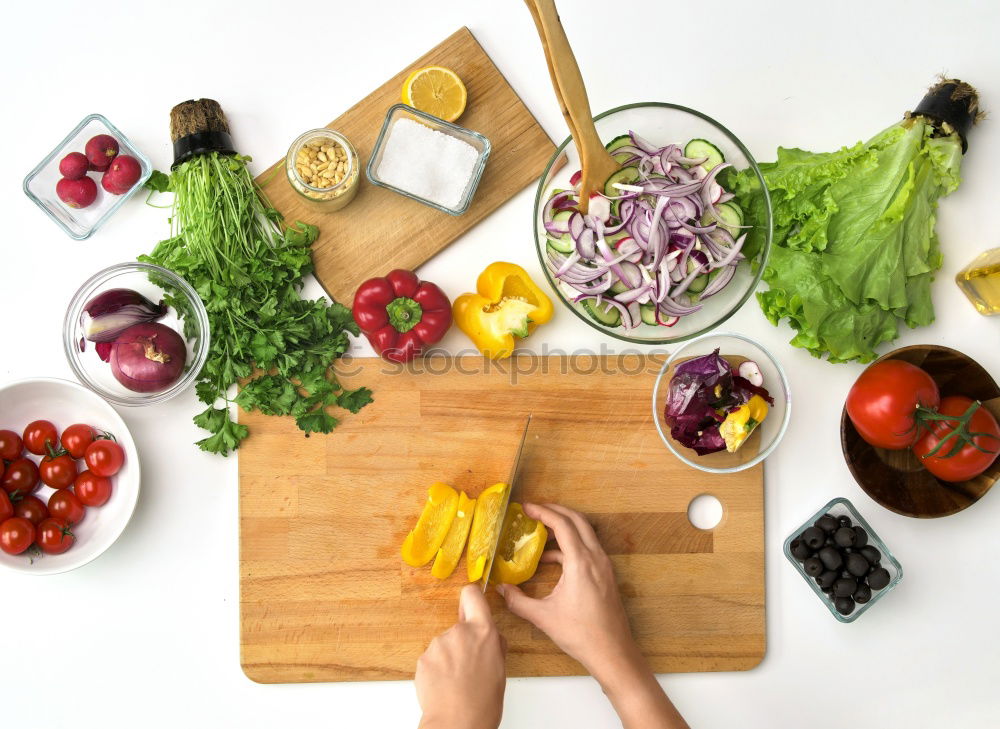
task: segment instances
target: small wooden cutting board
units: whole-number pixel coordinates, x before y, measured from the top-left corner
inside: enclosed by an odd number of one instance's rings
[[[359,284],[370,277],[383,275],[394,268],[413,269],[421,265],[521,190],[538,179],[556,147],[468,29],[463,27],[326,126],[344,134],[355,146],[365,168],[389,108],[400,101],[403,83],[412,70],[436,64],[455,70],[468,89],[467,110],[455,123],[485,135],[493,148],[469,210],[459,216],[452,216],[367,182],[362,168],[361,185],[356,198],[342,210],[331,213],[319,212],[293,190],[284,173],[284,158],[256,178],[268,198],[289,223],[298,220],[319,226],[320,234],[312,249],[317,279],[330,296],[349,306]],[[529,235],[527,220],[524,234]]]

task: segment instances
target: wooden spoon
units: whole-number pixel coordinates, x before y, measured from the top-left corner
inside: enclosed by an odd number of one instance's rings
[[[559,17],[553,0],[525,0],[534,20],[542,43],[554,89],[563,114],[580,155],[582,173],[579,207],[582,213],[587,213],[591,192],[603,192],[606,180],[621,167],[607,151],[595,128],[583,78]]]

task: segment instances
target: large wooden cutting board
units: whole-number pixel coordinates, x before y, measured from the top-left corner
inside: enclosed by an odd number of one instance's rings
[[[746,670],[758,665],[765,651],[762,465],[740,473],[713,477],[682,464],[662,444],[652,422],[650,400],[659,358],[622,357],[523,358],[497,363],[475,358],[425,360],[418,375],[377,359],[354,359],[344,384],[371,386],[376,401],[356,416],[347,415],[333,434],[304,437],[291,419],[239,414],[252,433],[239,452],[240,505],[241,660],[248,677],[263,682],[411,679],[417,658],[432,638],[454,622],[465,563],[444,583],[401,562],[398,549],[420,512],[430,483],[439,479],[471,494],[507,477],[527,412],[534,415],[522,459],[523,499],[559,502],[588,514],[613,561],[634,631],[656,672]],[[488,599],[509,646],[508,669],[510,676],[571,675],[582,670],[533,627],[510,614],[493,590]],[[685,515],[690,500],[705,492],[717,495],[726,510],[722,522],[711,532],[694,528]],[[558,577],[559,567],[545,564],[524,589],[533,596],[548,594]]]
[[[317,278],[330,296],[349,305],[360,282],[398,267],[412,269],[421,265],[521,190],[536,181],[556,148],[469,30],[463,27],[326,126],[342,132],[354,145],[366,166],[388,109],[400,100],[403,82],[413,69],[439,64],[455,70],[468,88],[467,108],[457,124],[481,133],[491,141],[492,152],[470,208],[461,216],[451,216],[372,184],[363,176],[357,197],[345,209],[332,213],[318,212],[292,189],[284,173],[283,158],[257,178],[266,195],[288,221],[299,220],[317,225],[321,233],[312,248]]]

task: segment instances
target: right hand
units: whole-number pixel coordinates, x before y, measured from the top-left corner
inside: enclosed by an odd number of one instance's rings
[[[540,505],[523,504],[524,514],[546,525],[554,535],[559,547],[543,552],[541,562],[562,564],[562,575],[550,595],[540,599],[529,598],[516,586],[504,584],[498,587],[512,613],[528,621],[544,632],[567,654],[578,661],[600,681],[603,674],[616,671],[622,666],[642,659],[632,636],[616,582],[611,561],[602,548],[591,525],[582,514],[557,504]]]

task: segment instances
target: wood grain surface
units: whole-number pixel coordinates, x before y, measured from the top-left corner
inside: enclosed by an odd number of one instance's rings
[[[619,357],[521,357],[502,362],[434,357],[413,363],[409,370],[378,359],[357,359],[338,367],[347,386],[369,385],[376,401],[355,416],[347,415],[333,434],[304,437],[291,419],[239,414],[252,433],[240,450],[241,661],[246,675],[258,682],[286,682],[409,679],[428,641],[455,622],[458,592],[464,583],[464,558],[452,578],[443,582],[400,561],[399,547],[421,511],[429,484],[438,479],[474,495],[507,476],[527,413],[534,415],[522,458],[523,500],[561,503],[586,513],[612,558],[635,634],[656,672],[747,670],[759,664],[765,650],[762,465],[730,475],[708,475],[682,464],[661,442],[652,421],[651,392],[662,358],[631,355]],[[511,676],[574,675],[583,671],[531,625],[511,615],[491,589],[488,599],[509,646],[508,671]],[[725,507],[722,522],[711,531],[693,528],[685,513],[692,498],[703,493],[715,494]],[[544,565],[524,589],[533,597],[549,593],[559,576],[557,565]]]
[[[291,188],[284,171],[282,158],[257,178],[265,194],[289,222],[299,220],[319,226],[320,234],[312,249],[317,278],[330,296],[349,306],[358,285],[369,277],[382,275],[395,268],[413,269],[421,265],[529,184],[536,181],[556,148],[468,29],[463,27],[326,126],[342,133],[354,144],[364,167],[367,163],[389,107],[399,102],[404,81],[412,70],[431,65],[443,65],[457,72],[468,89],[467,108],[456,124],[481,133],[490,140],[492,151],[470,208],[460,216],[449,215],[368,182],[362,170],[358,196],[342,210],[330,213],[321,212]]]

